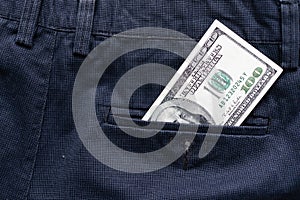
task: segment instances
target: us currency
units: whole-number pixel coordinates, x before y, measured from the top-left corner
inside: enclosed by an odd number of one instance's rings
[[[216,125],[239,126],[250,113],[270,88],[282,72],[282,68],[276,64],[216,19],[190,54],[145,115],[142,120],[195,124],[207,124]]]

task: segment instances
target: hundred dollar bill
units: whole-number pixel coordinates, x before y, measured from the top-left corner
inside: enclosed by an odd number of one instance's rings
[[[185,123],[196,124],[204,124],[238,126],[242,123],[272,85],[282,72],[282,68],[276,64],[217,20],[214,22],[190,54],[142,119],[148,121],[155,121]]]

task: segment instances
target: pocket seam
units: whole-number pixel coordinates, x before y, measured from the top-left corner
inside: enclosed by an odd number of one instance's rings
[[[261,117],[263,118],[267,120],[267,121],[266,125],[256,126],[227,126],[223,126],[222,133],[223,136],[246,137],[246,136],[251,137],[257,137],[266,136],[270,135],[269,131],[270,119],[269,117]],[[112,116],[111,109],[109,109],[109,111],[102,124],[106,124],[111,126],[118,127],[114,120],[114,117],[118,117],[120,119],[125,121],[130,120],[134,122],[147,124],[148,122],[142,120],[138,118],[128,118],[116,115]],[[161,129],[163,130],[155,129],[143,128],[143,126],[139,126],[138,128],[142,130],[146,130],[151,131],[151,130],[167,132],[178,132],[178,128],[181,124],[171,123],[166,123],[167,129]],[[197,129],[196,134],[209,134],[207,130],[209,126],[205,125],[198,125]],[[136,127],[129,126],[125,126],[125,125],[121,127],[128,128],[134,128]],[[186,124],[183,126],[191,126],[187,124]],[[190,133],[192,132],[185,131],[183,132]],[[162,122],[153,122],[156,123],[164,123]],[[251,131],[255,132],[251,134],[250,133]]]
[[[235,138],[261,138],[268,137],[271,135],[267,133],[267,127],[259,127],[256,129],[260,129],[257,131],[263,132],[260,134],[240,134],[224,133],[222,132],[220,136],[220,137]],[[208,135],[212,136],[216,136],[217,134],[212,133],[208,133],[204,131],[191,132],[187,131],[182,131],[179,133],[186,134],[194,134],[200,136],[204,136]],[[102,125],[110,127],[118,128],[118,126],[114,124],[106,123],[108,122],[104,122],[100,125]],[[175,130],[171,130],[167,129],[168,130],[159,130],[161,131],[170,134],[175,134],[179,132]],[[158,131],[155,129],[143,129],[141,126],[140,130],[145,131],[145,130],[150,131]],[[134,127],[128,126],[123,126],[123,128],[130,129],[134,129]],[[251,127],[249,130],[245,130],[248,131],[250,131]],[[254,127],[253,131],[255,129]],[[233,128],[232,126],[231,128]]]

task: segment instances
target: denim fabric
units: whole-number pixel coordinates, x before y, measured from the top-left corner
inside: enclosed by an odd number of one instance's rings
[[[233,0],[194,0],[120,1],[108,0],[98,1],[50,0],[46,1],[32,0],[0,0],[0,148],[0,199],[186,199],[300,199],[300,106],[299,37],[299,15],[298,0],[253,0],[249,1]],[[224,127],[221,137],[211,153],[203,159],[198,158],[198,153],[206,132],[207,126],[199,126],[196,137],[188,151],[170,166],[154,172],[143,174],[133,174],[117,171],[102,164],[89,153],[83,145],[76,131],[72,114],[72,91],[77,72],[88,52],[113,34],[137,27],[163,27],[181,32],[196,40],[200,39],[214,19],[219,20],[285,69],[283,74],[240,127]],[[144,63],[161,63],[178,69],[184,60],[170,52],[154,49],[142,49],[127,54],[117,59],[109,68],[100,81],[97,89],[96,106],[99,123],[111,141],[126,150],[134,152],[146,152],[156,150],[167,144],[176,134],[178,124],[168,124],[156,136],[146,139],[137,139],[123,133],[116,125],[111,112],[111,96],[113,88],[120,77],[129,70]],[[145,85],[137,90],[133,95],[130,102],[131,117],[139,124],[143,125],[141,118],[162,90],[163,86]],[[119,113],[122,120],[129,120],[121,116],[124,106],[120,97]],[[125,35],[119,41],[125,38],[133,41],[137,36]],[[141,127],[140,132],[148,131]],[[168,80],[172,77],[161,77]]]

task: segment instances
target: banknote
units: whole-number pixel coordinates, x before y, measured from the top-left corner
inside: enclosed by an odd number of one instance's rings
[[[142,119],[146,121],[156,121],[195,124],[207,124],[216,125],[239,126],[250,113],[270,88],[282,72],[282,68],[268,58],[236,34],[216,19],[204,35],[159,96]]]

